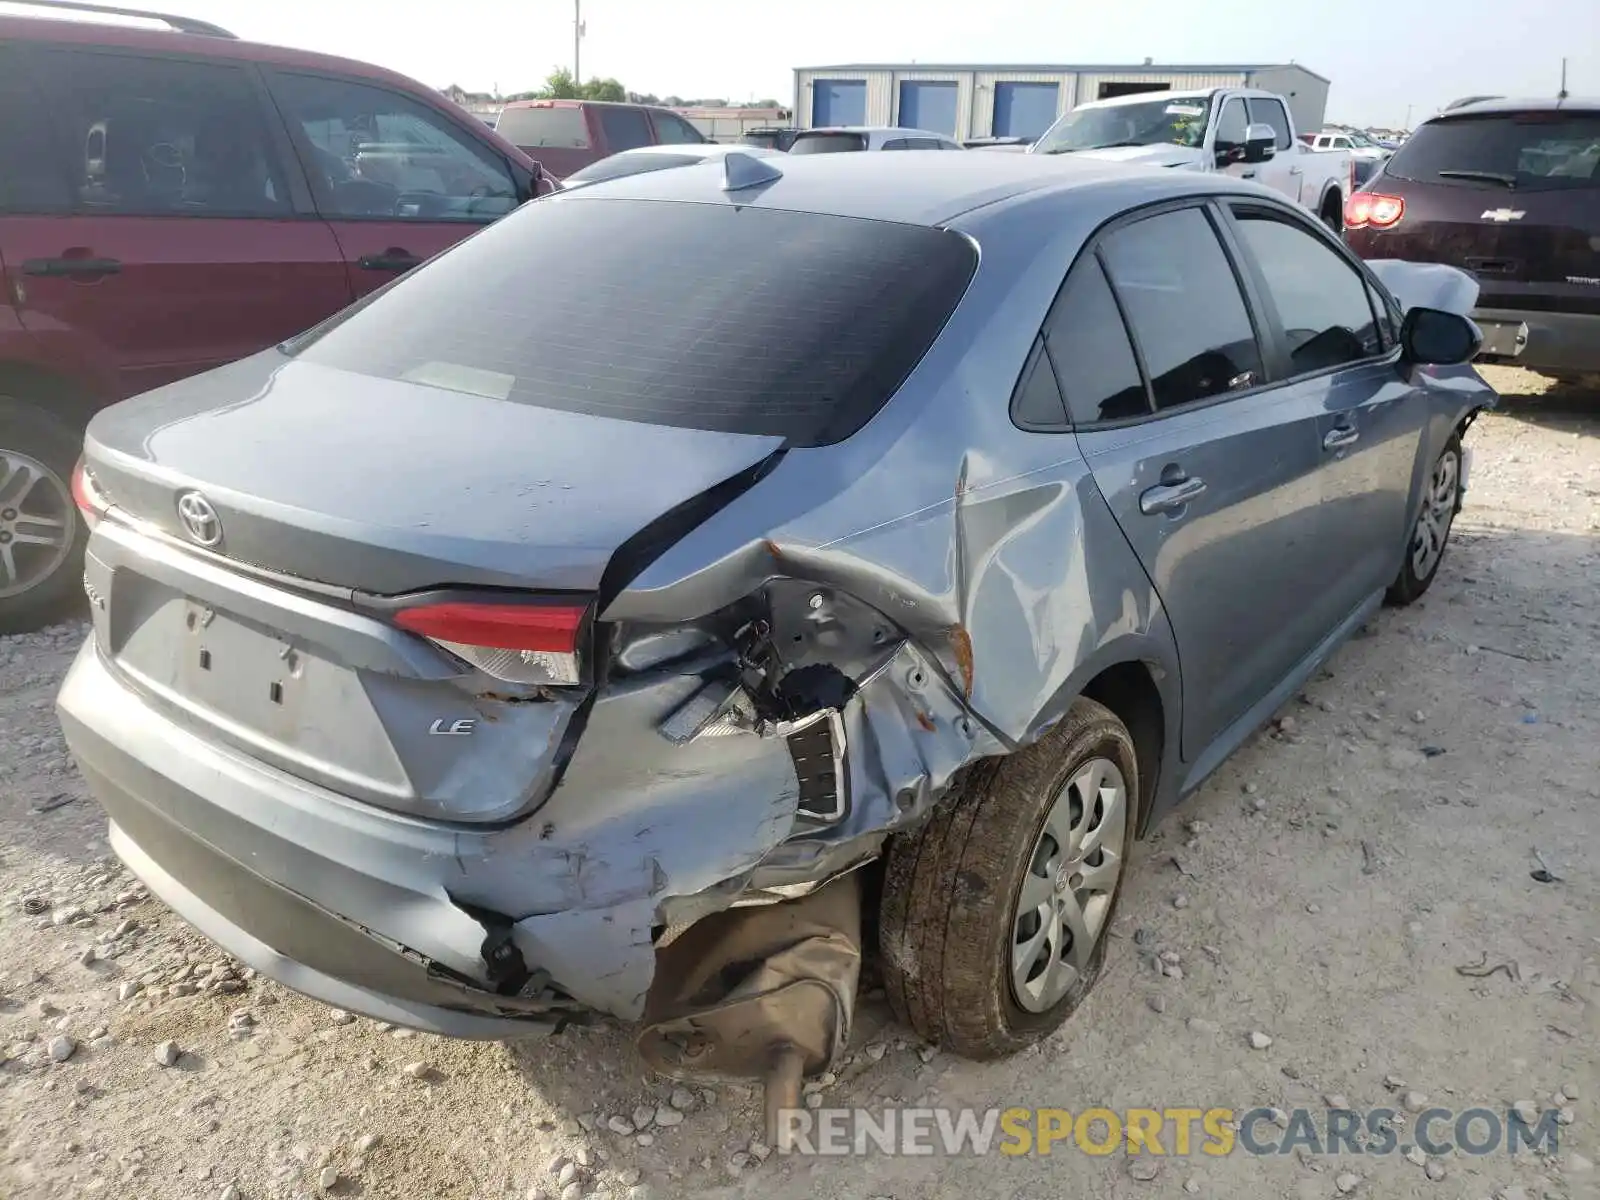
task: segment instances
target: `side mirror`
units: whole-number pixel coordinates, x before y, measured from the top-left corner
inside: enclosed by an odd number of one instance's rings
[[[1482,346],[1482,333],[1473,321],[1456,313],[1431,308],[1413,307],[1405,313],[1400,332],[1400,341],[1406,361],[1420,364],[1440,366],[1465,364],[1475,358]]]
[[[1276,133],[1271,125],[1264,123],[1252,123],[1247,127],[1243,160],[1248,163],[1258,163],[1267,161],[1274,157],[1276,152]]]

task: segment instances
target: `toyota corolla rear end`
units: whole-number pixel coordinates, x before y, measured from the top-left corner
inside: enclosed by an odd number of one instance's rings
[[[1347,240],[1363,258],[1445,263],[1471,272],[1480,284],[1480,302],[1474,316],[1484,332],[1484,358],[1517,363],[1556,374],[1600,371],[1600,104],[1596,102],[1497,100],[1468,105],[1426,122],[1351,198],[1346,207]]]
[[[660,945],[702,916],[748,900],[769,868],[767,902],[800,893],[854,862],[811,849],[784,859],[785,843],[806,832],[852,837],[847,726],[902,712],[887,695],[867,704],[889,665],[923,661],[891,622],[838,589],[760,570],[744,585],[629,622],[607,616],[636,573],[684,534],[750,494],[794,448],[838,444],[872,416],[913,368],[958,302],[977,262],[971,243],[947,230],[733,206],[573,197],[534,204],[292,344],[108,409],[91,423],[75,495],[93,527],[84,573],[94,630],[62,688],[58,706],[71,750],[109,816],[113,848],[154,893],[225,949],[294,989],[376,1018],[465,1037],[530,1036],[587,1010],[640,1016]]]

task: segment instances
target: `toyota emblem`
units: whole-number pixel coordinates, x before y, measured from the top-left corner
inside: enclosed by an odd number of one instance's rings
[[[222,541],[222,529],[220,518],[212,504],[198,491],[186,491],[177,498],[177,512],[185,531],[194,542],[204,547],[215,547]]]

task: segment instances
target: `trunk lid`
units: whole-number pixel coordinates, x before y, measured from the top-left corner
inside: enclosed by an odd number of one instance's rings
[[[771,456],[782,439],[648,424],[506,401],[298,361],[275,350],[111,407],[92,420],[86,440],[86,461],[115,505],[182,541],[195,541],[178,513],[179,496],[198,489],[214,509],[222,528],[216,551],[233,560],[323,584],[386,595],[452,584],[592,592],[617,548],[659,516]]]
[[[1555,108],[1443,118],[1424,125],[1370,180],[1364,190],[1403,198],[1405,214],[1393,228],[1373,234],[1373,255],[1445,263],[1471,272],[1480,282],[1482,307],[1600,313],[1600,129],[1600,115]]]
[[[781,439],[646,425],[501,401],[293,361],[274,351],[110,408],[91,422],[85,464],[117,512],[99,522],[84,565],[99,645],[114,669],[165,715],[199,735],[343,796],[427,819],[472,822],[507,820],[542,800],[558,779],[570,725],[590,692],[587,671],[577,686],[518,687],[397,626],[397,615],[358,594],[444,589],[428,598],[443,601],[551,592],[572,605],[588,605],[617,549],[659,517],[770,456]],[[209,555],[179,546],[196,540],[179,515],[179,498],[197,490],[211,503],[222,537]],[[148,536],[151,525],[176,541]]]

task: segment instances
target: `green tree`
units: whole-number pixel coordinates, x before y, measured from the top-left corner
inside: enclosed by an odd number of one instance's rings
[[[600,101],[621,102],[627,100],[627,92],[621,83],[612,77],[605,79],[592,79],[579,86],[583,98]]]

